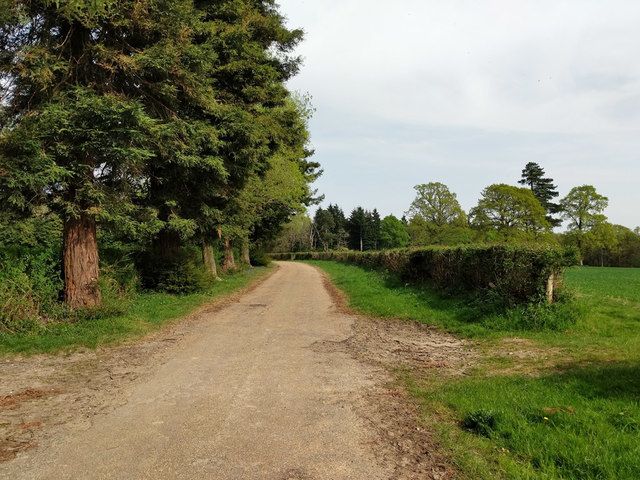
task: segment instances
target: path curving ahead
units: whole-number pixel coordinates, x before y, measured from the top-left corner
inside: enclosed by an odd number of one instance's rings
[[[262,284],[235,303],[212,314],[183,340],[165,363],[157,367],[152,375],[133,386],[125,404],[104,415],[97,415],[85,430],[62,434],[60,443],[23,452],[15,459],[0,465],[0,478],[25,479],[323,479],[387,479],[391,474],[377,464],[372,448],[376,434],[358,414],[356,407],[366,389],[376,383],[374,370],[343,352],[314,348],[316,344],[342,341],[350,336],[353,317],[340,313],[324,286],[321,274],[309,265],[290,262],[279,264],[278,270]]]

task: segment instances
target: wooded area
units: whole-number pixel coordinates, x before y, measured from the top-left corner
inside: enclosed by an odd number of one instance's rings
[[[298,71],[300,59],[291,53],[303,36],[303,31],[288,28],[274,0],[243,0],[218,2],[175,0],[146,1],[78,0],[57,2],[0,0],[0,302],[4,329],[20,328],[9,319],[30,318],[37,322],[73,310],[99,308],[105,294],[143,287],[181,293],[201,288],[217,277],[216,256],[223,270],[235,269],[234,252],[247,265],[253,252],[277,234],[281,225],[313,201],[309,185],[319,173],[319,164],[312,162],[307,122],[313,110],[308,97],[290,93],[284,83]]]

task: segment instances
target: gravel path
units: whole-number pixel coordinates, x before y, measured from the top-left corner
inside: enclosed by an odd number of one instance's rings
[[[421,432],[414,407],[392,388],[387,366],[376,361],[377,351],[383,356],[395,348],[422,362],[449,358],[452,363],[464,362],[464,346],[457,340],[412,325],[401,339],[384,334],[381,321],[370,327],[353,328],[357,318],[344,312],[337,304],[321,273],[308,265],[290,262],[279,264],[279,269],[259,286],[223,308],[205,312],[160,336],[134,345],[64,357],[39,356],[0,363],[5,375],[0,386],[0,398],[10,405],[0,405],[0,424],[5,426],[4,446],[26,445],[0,463],[0,479],[341,479],[446,478],[450,472],[435,453],[428,432]]]

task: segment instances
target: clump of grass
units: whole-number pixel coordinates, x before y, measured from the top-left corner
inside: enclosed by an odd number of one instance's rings
[[[497,419],[496,415],[493,411],[484,409],[480,409],[467,413],[461,421],[461,426],[465,429],[482,436],[489,437],[491,433],[495,430],[497,423]]]

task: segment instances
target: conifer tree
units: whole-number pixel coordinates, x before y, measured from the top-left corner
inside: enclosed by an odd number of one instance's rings
[[[558,197],[557,186],[553,185],[553,179],[544,177],[545,172],[537,163],[529,162],[522,171],[522,176],[518,183],[527,186],[545,209],[547,213],[546,218],[547,222],[553,227],[557,227],[562,223],[561,219],[555,218],[552,216],[560,212],[560,206],[552,201],[554,198]]]
[[[278,150],[278,135],[291,125],[274,120],[274,111],[285,105],[289,97],[284,82],[298,70],[299,60],[289,54],[302,37],[302,31],[287,29],[274,0],[228,0],[219,2],[182,0],[79,0],[56,2],[49,0],[0,0],[0,203],[6,215],[30,215],[34,207],[45,205],[60,215],[64,224],[64,257],[65,301],[73,308],[99,306],[101,296],[97,286],[99,272],[96,223],[121,225],[143,218],[149,231],[158,231],[155,243],[159,252],[174,252],[182,239],[199,235],[205,240],[224,222],[224,213],[250,177],[265,171],[270,157]],[[310,176],[318,165],[306,160],[307,152],[299,159],[301,171]]]
[[[34,207],[43,204],[60,214],[63,221],[65,300],[73,309],[99,305],[101,299],[97,283],[99,272],[96,227],[97,220],[117,222],[128,216],[134,208],[133,199],[147,186],[142,173],[147,162],[161,149],[178,153],[183,149],[180,133],[172,122],[163,122],[168,106],[165,97],[186,91],[201,94],[200,84],[188,69],[177,68],[189,45],[189,34],[198,17],[189,2],[177,0],[144,1],[78,0],[71,2],[0,0],[1,21],[0,30],[0,68],[2,108],[0,138],[0,202],[5,209],[28,216]]]

